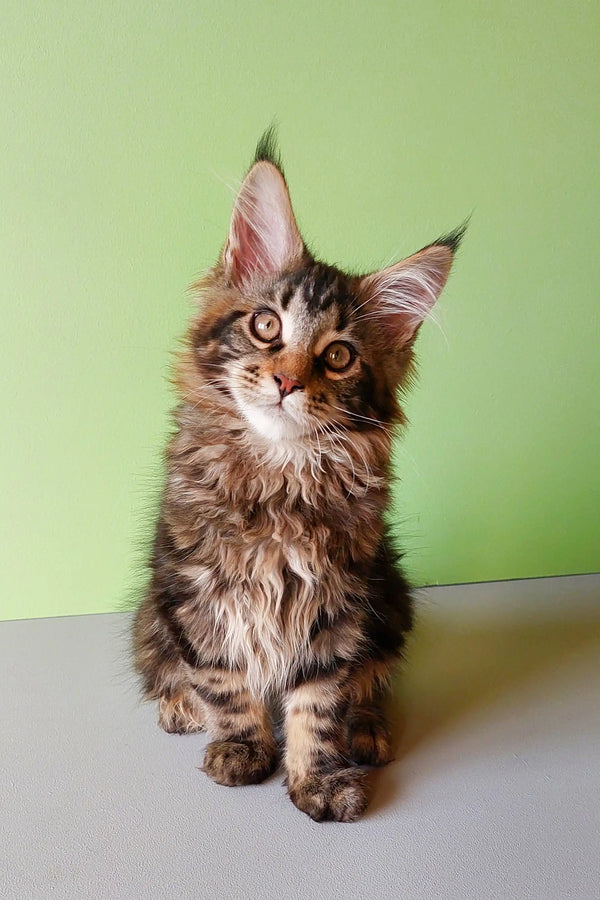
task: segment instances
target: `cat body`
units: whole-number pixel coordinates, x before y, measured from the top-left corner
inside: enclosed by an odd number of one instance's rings
[[[279,757],[270,712],[274,700],[282,711],[288,793],[295,804],[315,819],[352,821],[367,805],[364,772],[350,763],[380,765],[390,761],[391,751],[383,709],[384,693],[412,622],[411,596],[382,519],[388,502],[391,441],[394,426],[405,423],[396,392],[409,378],[413,360],[412,345],[419,325],[444,285],[460,235],[457,231],[395,267],[360,278],[314,260],[297,229],[281,167],[268,132],[236,199],[228,240],[219,262],[197,287],[202,305],[192,321],[176,377],[181,401],[175,413],[176,430],[166,451],[167,477],[151,560],[152,579],[134,624],[135,661],[148,697],[159,701],[159,721],[164,730],[183,733],[206,729],[212,739],[205,752],[204,769],[218,783],[234,785],[261,781],[273,771]]]

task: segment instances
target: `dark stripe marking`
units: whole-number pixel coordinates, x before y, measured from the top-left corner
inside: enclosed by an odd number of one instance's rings
[[[194,688],[203,701],[213,706],[222,708],[226,707],[228,712],[233,713],[239,713],[246,712],[249,706],[248,702],[242,699],[239,692],[231,691],[216,692],[202,685],[195,685]]]

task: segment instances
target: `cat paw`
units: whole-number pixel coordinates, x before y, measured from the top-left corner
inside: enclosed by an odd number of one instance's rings
[[[318,822],[326,821],[353,822],[366,810],[367,802],[365,773],[352,769],[343,769],[332,773],[313,775],[299,782],[289,786],[288,791],[290,798],[296,807]]]
[[[214,741],[207,746],[205,753],[202,769],[211,779],[220,784],[228,786],[236,786],[260,783],[272,773],[277,765],[276,752],[270,748],[256,742]]]
[[[385,726],[374,720],[366,719],[354,723],[349,730],[348,742],[350,757],[352,761],[359,765],[382,767],[392,761],[393,755],[389,731]]]
[[[187,700],[184,692],[171,697],[161,697],[159,703],[159,711],[158,724],[166,733],[187,734],[202,731],[204,727],[201,711]]]

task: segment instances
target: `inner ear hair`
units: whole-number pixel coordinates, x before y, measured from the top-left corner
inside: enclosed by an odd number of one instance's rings
[[[274,132],[268,129],[261,139],[257,148],[255,161],[242,184],[235,201],[227,242],[223,252],[222,261],[225,271],[234,283],[240,285],[256,276],[262,277],[280,272],[291,265],[305,254],[305,247],[295,219],[288,190],[276,148]]]
[[[465,223],[409,257],[393,265],[364,277],[359,284],[366,297],[365,306],[371,318],[382,323],[385,332],[395,346],[407,346],[413,342],[424,319],[429,316],[443,289],[449,275],[454,255],[464,235],[468,222]]]

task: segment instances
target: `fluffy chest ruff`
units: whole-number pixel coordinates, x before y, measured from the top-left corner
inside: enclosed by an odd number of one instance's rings
[[[276,466],[263,463],[241,443],[214,444],[206,433],[201,444],[182,431],[174,438],[169,453],[169,477],[154,553],[154,580],[161,597],[167,592],[173,603],[165,611],[199,660],[244,671],[248,689],[257,696],[279,691],[315,666],[326,666],[332,658],[354,659],[360,651],[365,629],[374,561],[381,538],[381,513],[386,501],[385,477],[352,462],[319,459],[318,478],[309,458]]]

